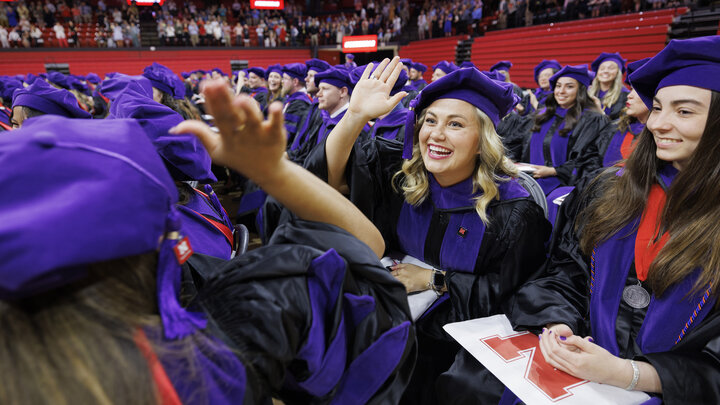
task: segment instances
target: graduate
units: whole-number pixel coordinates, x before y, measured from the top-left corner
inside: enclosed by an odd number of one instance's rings
[[[43,115],[56,115],[71,118],[92,118],[89,112],[81,108],[75,96],[65,89],[59,89],[42,80],[36,80],[33,84],[25,88],[19,88],[14,91],[13,95],[11,124],[13,128],[20,128],[26,119]]]
[[[247,69],[247,86],[250,91],[250,96],[254,98],[262,105],[264,106],[268,91],[265,78],[266,78],[266,73],[265,69],[258,67],[252,67]]]
[[[533,171],[533,175],[548,196],[557,188],[563,186],[572,186],[585,175],[599,168],[601,163],[599,153],[596,146],[597,138],[604,136],[612,129],[609,118],[598,110],[588,95],[587,88],[592,81],[586,65],[574,66],[567,65],[550,78],[550,84],[555,92],[546,98],[545,109],[538,112],[534,118],[534,126],[531,133],[524,136],[521,156],[513,156],[513,160],[529,164]]]
[[[310,109],[312,101],[311,96],[309,96],[305,87],[305,79],[307,75],[307,67],[301,63],[292,63],[283,66],[282,92],[285,96],[285,100],[283,112],[285,119],[285,126],[287,133],[289,146],[292,143],[297,133],[301,128],[304,121]]]
[[[622,58],[619,53],[607,53],[603,52],[592,62],[591,67],[592,71],[596,73],[589,90],[589,94],[596,99],[601,109],[609,116],[611,120],[615,120],[620,117],[621,110],[625,107],[627,95],[630,92],[623,86],[623,77],[627,60]]]
[[[30,120],[23,128],[0,138],[0,165],[19,169],[0,173],[8,197],[0,200],[0,239],[9,250],[0,267],[0,314],[4,383],[0,389],[0,403],[268,404],[275,397],[287,403],[302,402],[374,403],[397,402],[407,383],[415,358],[415,340],[402,285],[392,278],[376,259],[385,246],[379,233],[354,206],[325,183],[283,158],[285,137],[280,105],[271,106],[270,121],[262,122],[262,113],[247,96],[233,100],[225,82],[212,82],[205,89],[206,102],[222,133],[217,135],[201,122],[183,122],[174,133],[191,131],[200,135],[215,159],[258,182],[302,218],[286,226],[272,243],[229,262],[215,260],[208,269],[209,277],[196,287],[190,307],[180,305],[181,264],[191,253],[191,241],[183,235],[176,210],[177,193],[172,180],[144,131],[134,120],[82,120],[46,116]],[[38,240],[53,239],[38,251]]]
[[[307,156],[313,148],[324,141],[327,136],[342,118],[347,110],[353,87],[349,74],[343,70],[332,67],[324,71],[317,73],[313,76],[314,86],[318,89],[317,94],[318,107],[321,119],[311,126],[304,128],[296,137],[288,153],[288,157],[301,165]]]
[[[516,173],[514,166],[505,156],[501,141],[495,132],[495,125],[517,102],[510,85],[494,81],[475,69],[460,69],[428,85],[413,103],[413,109],[409,112],[404,143],[377,137],[363,144],[354,142],[367,121],[391,111],[405,94],[389,95],[402,70],[396,57],[392,62],[386,59],[375,70],[369,65],[355,87],[348,111],[321,147],[314,150],[305,165],[338,190],[345,190],[354,204],[378,226],[390,251],[410,255],[434,267],[427,269],[404,263],[391,266],[391,274],[403,283],[409,293],[432,290],[440,297],[418,320],[419,360],[404,400],[410,403],[437,403],[434,387],[435,378],[450,366],[458,349],[457,344],[441,329],[444,324],[503,312],[506,301],[516,288],[532,275],[545,258],[544,243],[551,230],[541,209],[514,177]]]
[[[278,64],[268,66],[266,73],[266,79],[268,86],[268,91],[266,99],[264,100],[265,104],[261,104],[261,109],[266,112],[268,105],[275,101],[284,102],[284,99],[282,95],[282,65]]]
[[[326,61],[320,59],[315,58],[305,61],[307,69],[307,74],[305,78],[306,87],[307,93],[314,97],[315,97],[318,89],[315,87],[314,78],[314,74],[325,71],[331,67]]]
[[[211,169],[211,160],[207,152],[198,139],[190,134],[169,134],[168,130],[184,121],[180,114],[148,97],[140,85],[130,80],[124,90],[120,91],[111,104],[108,119],[134,118],[141,125],[162,158],[178,190],[179,199],[177,209],[182,221],[182,231],[192,239],[193,251],[226,260],[231,258],[235,244],[234,227],[210,185],[218,181]],[[197,186],[190,186],[191,182]]]
[[[433,72],[431,82],[436,80],[458,69],[456,65],[451,62],[441,61],[432,67]]]
[[[532,95],[531,98],[531,104],[534,110],[542,109],[546,99],[549,95],[553,93],[553,89],[550,86],[550,78],[563,67],[555,60],[544,60],[534,67],[534,77],[535,81],[538,85],[538,87]]]
[[[151,82],[153,90],[153,99],[179,113],[186,119],[194,118],[178,103],[185,99],[185,86],[183,81],[171,70],[165,66],[154,62],[154,63],[144,69],[142,76],[146,78]]]
[[[611,167],[594,181],[585,193],[577,189],[563,205],[567,221],[551,250],[544,277],[527,284],[515,296],[509,316],[514,327],[540,332],[542,354],[551,365],[576,377],[627,389],[645,391],[653,396],[652,404],[712,404],[720,402],[720,365],[719,361],[720,321],[717,309],[717,290],[720,249],[717,223],[719,142],[720,124],[720,36],[673,41],[630,76],[630,82],[651,113],[633,151],[623,168]]]
[[[607,141],[605,145],[599,147],[600,154],[603,156],[603,167],[608,167],[628,158],[634,146],[636,139],[645,127],[646,122],[650,112],[640,98],[634,88],[627,96],[626,106],[622,111],[617,127],[618,129],[612,137],[606,139]],[[646,58],[629,64],[627,67],[628,77],[627,81],[629,85],[629,75],[650,59]]]
[[[423,75],[427,70],[427,66],[421,63],[417,62],[410,65],[408,74],[410,85],[409,85],[413,90],[420,91],[425,87],[428,83],[424,80]]]

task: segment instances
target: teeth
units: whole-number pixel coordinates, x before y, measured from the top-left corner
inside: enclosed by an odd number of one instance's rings
[[[666,138],[659,138],[659,142],[662,143],[678,143],[682,142],[681,140]]]
[[[448,154],[452,152],[448,149],[437,146],[431,145],[433,146],[429,146],[429,150],[434,153],[441,154]]]

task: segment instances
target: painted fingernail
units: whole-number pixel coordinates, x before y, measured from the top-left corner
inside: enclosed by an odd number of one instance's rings
[[[594,342],[594,339],[591,337],[590,338],[589,336],[588,341],[592,343]]]
[[[547,333],[552,334],[552,330],[551,330]]]
[[[566,337],[564,336],[560,336],[560,340],[563,341],[567,340],[566,339]]]
[[[539,340],[541,340],[542,336],[543,335],[538,335]]]
[[[546,330],[546,328],[543,328],[542,331],[545,332]]]

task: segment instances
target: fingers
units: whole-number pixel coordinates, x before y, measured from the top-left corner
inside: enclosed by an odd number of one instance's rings
[[[393,108],[403,100],[403,98],[407,96],[407,92],[402,91],[398,93],[391,97],[388,101],[392,106],[392,108]]]
[[[393,69],[389,73],[388,77],[385,79],[390,86],[394,86],[397,81],[399,76],[402,71],[402,65],[399,61],[399,58],[395,57],[387,70],[383,72],[383,76],[389,69]]]
[[[385,69],[391,61],[387,58],[386,58],[382,60],[378,66],[374,71],[373,76],[374,74],[376,78],[380,78],[385,71]]]
[[[169,130],[169,133],[175,134],[186,133],[191,133],[198,137],[214,161],[216,158],[216,151],[218,150],[221,141],[219,136],[211,130],[209,126],[200,121],[194,120],[188,120],[182,122]]]
[[[369,78],[370,74],[373,70],[374,63],[369,63],[366,67],[362,74],[360,78],[360,80],[365,80]]]
[[[285,128],[284,123],[284,117],[282,111],[283,106],[281,102],[276,101],[271,104],[268,108],[268,119],[265,124],[267,127],[269,133],[277,136],[281,138],[281,142],[286,142],[287,137]]]
[[[383,82],[387,82],[392,73],[393,73],[400,63],[399,58],[400,57],[396,56],[386,65],[386,68],[380,72],[383,72],[379,75],[379,79]],[[394,85],[394,80],[393,83]]]
[[[207,110],[215,118],[215,123],[222,135],[231,135],[236,127],[241,124],[237,112],[233,107],[233,101],[232,96],[226,85],[221,80],[213,80],[205,82],[203,92],[205,97]]]

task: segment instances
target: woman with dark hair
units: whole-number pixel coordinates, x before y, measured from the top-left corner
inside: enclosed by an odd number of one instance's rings
[[[430,307],[416,312],[419,348],[419,360],[403,401],[418,404],[443,402],[435,393],[435,379],[453,363],[458,346],[442,329],[444,324],[503,312],[505,304],[516,288],[533,274],[545,257],[544,243],[549,236],[550,228],[542,210],[518,182],[516,169],[506,155],[495,126],[518,102],[511,84],[493,80],[474,68],[458,69],[427,85],[413,102],[406,121],[404,143],[379,137],[358,144],[357,139],[367,121],[391,111],[404,96],[404,92],[390,95],[403,67],[398,58],[366,67],[354,89],[348,110],[331,134],[306,159],[305,165],[338,190],[347,190],[350,199],[380,228],[389,252],[410,256],[432,267],[426,268],[409,263],[393,263],[389,269],[391,274],[403,283],[409,293],[426,293],[437,300]]]
[[[550,83],[555,92],[547,97],[544,110],[538,112],[535,117],[532,133],[525,136],[521,156],[513,156],[514,160],[527,164],[546,195],[561,186],[572,186],[585,174],[600,167],[600,159],[595,146],[596,138],[604,135],[610,127],[610,120],[596,108],[594,103],[588,95],[587,88],[591,80],[585,65],[580,66],[566,66],[551,77]]]
[[[632,153],[623,168],[611,167],[592,182],[585,192],[577,190],[567,198],[562,208],[568,220],[557,237],[542,277],[527,284],[516,294],[509,316],[514,327],[540,332],[540,348],[548,364],[576,377],[623,388],[648,392],[654,397],[651,403],[683,404],[720,403],[720,313],[717,309],[717,285],[720,278],[720,188],[720,80],[720,36],[674,41],[630,76],[631,83],[651,113]]]
[[[171,133],[197,133],[214,159],[250,177],[303,219],[286,224],[270,244],[228,262],[201,256],[207,265],[181,280],[182,265],[192,253],[192,240],[183,235],[175,206],[177,196],[175,185],[141,126],[132,120],[77,120],[48,116],[35,118],[0,139],[0,164],[18,169],[18,173],[2,172],[0,178],[9,195],[0,201],[0,235],[6,254],[0,268],[1,375],[0,398],[1,403],[266,404],[274,397],[288,402],[397,403],[414,364],[414,333],[410,321],[403,286],[389,275],[376,258],[385,248],[378,230],[347,200],[320,180],[283,158],[285,138],[280,104],[270,106],[270,120],[264,122],[255,102],[245,95],[233,100],[225,82],[217,81],[205,85],[206,104],[221,131],[219,135],[200,122],[183,122]]]

